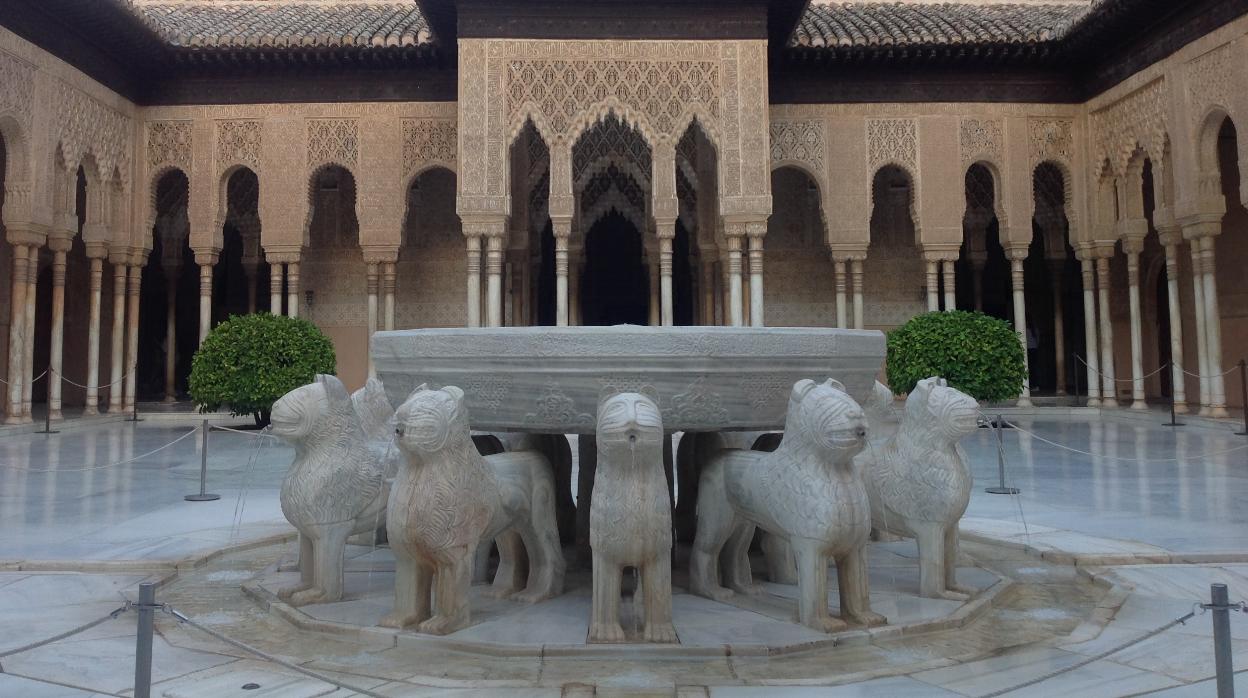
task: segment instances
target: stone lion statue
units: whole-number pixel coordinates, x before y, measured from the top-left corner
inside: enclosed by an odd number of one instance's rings
[[[907,398],[900,426],[896,434],[858,457],[870,502],[873,526],[886,534],[917,539],[920,564],[920,592],[923,597],[965,600],[974,591],[957,585],[955,580],[958,550],[958,523],[967,508],[973,482],[959,441],[977,428],[978,404],[973,398],[947,385],[944,379],[930,378],[919,381]]]
[[[712,448],[721,437],[715,433],[700,436],[709,443],[696,449],[705,458],[699,487],[697,533],[691,555],[690,591],[719,601],[737,592],[756,593],[747,552],[756,527],[787,543],[796,561],[799,591],[798,614],[801,624],[829,633],[847,628],[847,621],[874,627],[887,621],[870,610],[865,553],[871,521],[866,491],[852,458],[864,448],[868,425],[862,410],[837,381],[829,380],[821,384],[806,379],[795,384],[790,397],[784,437],[774,452]],[[830,616],[827,595],[827,570],[830,559],[836,562],[842,619]]]
[[[474,555],[481,541],[495,539],[501,552],[493,591],[522,602],[535,602],[562,593],[564,566],[554,514],[554,481],[549,462],[539,452],[513,452],[481,457],[472,439],[463,391],[455,386],[433,391],[420,385],[396,413],[396,444],[404,457],[391,490],[387,514],[387,532],[396,559],[395,608],[380,621],[383,626],[400,628],[417,624],[420,632],[445,635],[469,624],[468,591],[470,587]]]
[[[674,642],[678,639],[672,622],[671,599],[671,562],[672,528],[668,486],[664,471],[663,443],[666,438],[658,405],[652,398],[636,393],[618,393],[605,396],[599,402],[596,429],[597,471],[591,497],[589,517],[589,538],[592,554],[592,612],[588,638],[592,642],[621,642],[626,639],[618,618],[623,568],[636,567],[641,583],[636,593],[641,597],[644,623],[643,640],[649,642]]]
[[[292,390],[275,403],[271,411],[271,432],[294,446],[296,455],[283,481],[279,498],[284,516],[300,531],[299,584],[279,591],[278,597],[294,605],[338,601],[343,595],[343,560],[347,538],[356,533],[373,533],[384,524],[388,490],[387,477],[393,474],[396,457],[386,437],[378,437],[376,420],[388,422],[386,411],[357,413],[357,407],[370,402],[375,408],[379,393],[384,403],[384,391],[375,379],[352,397],[337,376],[318,375],[314,383]]]

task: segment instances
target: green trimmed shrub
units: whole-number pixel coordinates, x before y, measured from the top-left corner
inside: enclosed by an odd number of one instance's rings
[[[981,401],[1004,401],[1016,398],[1020,395],[1027,376],[1023,345],[1012,326],[1005,321],[977,312],[954,311],[950,312],[930,312],[913,318],[903,326],[889,333],[887,340],[887,373],[889,386],[896,395],[910,392],[919,380],[933,376],[944,377],[951,386]]]
[[[336,372],[336,358],[332,343],[315,325],[304,319],[262,313],[249,315],[233,316],[213,329],[194,356],[189,381],[189,393],[201,413],[228,407],[232,415],[253,415],[260,426],[267,425],[272,404],[288,392],[312,382],[317,374],[332,374]]]

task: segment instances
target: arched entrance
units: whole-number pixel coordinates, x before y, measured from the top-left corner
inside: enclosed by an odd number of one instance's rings
[[[584,273],[580,286],[583,325],[596,326],[625,324],[648,325],[650,286],[647,270],[643,262],[641,233],[634,224],[616,211],[607,214],[591,227],[586,236]]]

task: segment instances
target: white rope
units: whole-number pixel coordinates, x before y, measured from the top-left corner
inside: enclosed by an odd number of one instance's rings
[[[299,665],[283,660],[244,643],[230,638],[219,632],[195,622],[174,608],[166,606],[164,610],[183,623],[197,629],[222,642],[260,658],[265,661],[272,663],[342,689],[373,698],[387,698],[381,694],[366,689],[341,682],[333,678],[307,669]]]
[[[1178,625],[1183,624],[1195,615],[1194,611],[1129,641],[1120,644],[1108,650],[1080,661],[1070,666],[1041,675],[1026,682],[986,694],[981,698],[996,698],[1043,682],[1069,672],[1074,671],[1088,665],[1106,658],[1130,647],[1152,638]]]
[[[48,374],[48,370],[45,371],[30,381],[32,385],[43,378]],[[0,384],[4,384],[6,386],[12,386],[13,384],[0,378]]]
[[[1239,369],[1239,365],[1233,365],[1230,369],[1218,374],[1209,374],[1209,377],[1223,377]],[[1191,377],[1200,378],[1207,377],[1202,374],[1190,372],[1184,369],[1181,369],[1183,373]]]
[[[1068,451],[1091,457],[1117,461],[1145,463],[1164,463],[1171,462],[1180,463],[1202,458],[1227,454],[1248,449],[1248,444],[1243,445],[1221,451],[1204,452],[1184,458],[1168,458],[1164,459],[1144,458],[1146,459],[1110,456],[1078,449],[1047,439],[1002,418],[1003,423],[1016,430],[1046,444]]]
[[[147,457],[164,450],[193,435],[201,429],[197,426],[172,441],[141,455],[117,462],[83,468],[68,469],[56,468],[36,469],[4,464],[0,464],[0,466],[8,467],[16,470],[34,473],[58,473],[83,472],[115,467],[131,463]]]
[[[78,383],[74,381],[57,371],[50,369],[49,370],[63,381],[77,387],[88,390],[93,389],[99,390],[102,389],[108,389],[126,380],[131,374],[126,374],[116,380],[109,383],[95,386],[90,386]]]
[[[278,438],[277,436],[260,431],[254,432],[241,430],[220,426],[212,425],[209,430],[216,431],[221,431],[234,433],[256,438],[263,438],[274,439]]]
[[[1075,354],[1075,358],[1089,370],[1101,377],[1119,383],[1132,383],[1136,378],[1113,378],[1090,366],[1079,356]],[[1161,366],[1156,370],[1141,377],[1140,380],[1145,380],[1160,373],[1173,365],[1168,363]]]
[[[116,618],[131,609],[131,605],[127,600],[127,604],[102,617],[54,636],[16,648],[0,652],[0,660],[5,658],[51,644],[91,629]],[[0,672],[4,671],[0,667]]]

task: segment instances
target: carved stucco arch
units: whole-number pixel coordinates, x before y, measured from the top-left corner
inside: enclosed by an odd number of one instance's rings
[[[165,165],[154,170],[149,177],[147,216],[143,229],[139,233],[142,237],[143,246],[148,250],[152,248],[154,237],[154,230],[158,221],[159,211],[158,189],[161,181],[167,176],[173,173],[179,173],[186,179],[188,190],[188,217],[189,215],[189,201],[191,182],[190,176],[183,168],[173,165]]]
[[[827,217],[826,183],[812,170],[808,163],[796,160],[772,160],[770,171],[773,175],[781,169],[790,168],[800,172],[815,185],[817,193],[819,217],[825,244],[830,246],[833,242],[831,229]]]
[[[444,163],[430,162],[425,162],[418,167],[406,178],[402,193],[403,198],[402,217],[398,224],[400,228],[400,241],[406,240],[405,231],[406,222],[411,212],[410,190],[424,176],[439,170],[443,170],[450,174],[457,187],[458,183],[458,173],[455,168]],[[357,208],[358,206],[358,189],[357,191]]]
[[[919,180],[915,169],[896,160],[887,160],[878,164],[872,172],[868,187],[870,208],[868,210],[868,240],[870,236],[869,223],[875,207],[875,181],[881,172],[891,167],[899,170],[905,174],[909,181],[910,187],[909,211],[915,230],[915,237],[914,242],[916,246],[922,246],[919,198]]]
[[[1035,179],[1041,167],[1050,166],[1056,169],[1062,180],[1063,198],[1063,213],[1067,222],[1068,235],[1067,244],[1074,245],[1073,234],[1076,230],[1074,223],[1075,205],[1074,183],[1072,169],[1067,163],[1059,159],[1046,159],[1035,164],[1031,171],[1031,198],[1033,210],[1036,196],[1035,187]]]
[[[345,172],[351,177],[355,192],[353,208],[357,223],[356,242],[359,246],[360,240],[360,180],[354,168],[341,162],[331,160],[327,160],[318,164],[310,166],[307,181],[306,215],[302,228],[301,245],[306,249],[310,244],[311,225],[315,211],[314,202],[317,178],[324,172],[332,168],[339,168]]]
[[[1220,105],[1212,105],[1205,110],[1203,116],[1198,122],[1199,126],[1193,140],[1197,148],[1197,156],[1196,163],[1199,173],[1203,175],[1216,173],[1220,175],[1220,166],[1218,154],[1218,142],[1223,125],[1229,120],[1239,135],[1239,125],[1231,115],[1230,110]]]
[[[604,194],[598,198],[588,211],[582,211],[581,228],[586,236],[598,221],[607,216],[611,211],[615,211],[632,223],[644,238],[647,228],[645,212],[637,209],[617,187],[613,186]]]

